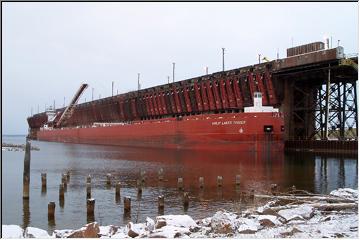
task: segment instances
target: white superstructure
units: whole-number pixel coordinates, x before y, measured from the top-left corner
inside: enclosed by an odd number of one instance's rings
[[[270,106],[262,106],[262,93],[260,92],[254,92],[254,106],[250,107],[246,107],[244,108],[244,112],[278,112],[279,110]]]

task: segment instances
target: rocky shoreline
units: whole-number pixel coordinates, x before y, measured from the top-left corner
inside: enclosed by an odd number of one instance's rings
[[[24,144],[14,144],[6,143],[2,143],[2,151],[25,151],[26,145]],[[39,151],[41,149],[37,148],[39,147],[31,146],[30,149],[35,151]]]
[[[332,191],[329,195],[320,195],[310,194],[304,191],[295,190],[290,193],[271,195],[254,195],[260,198],[268,198],[268,202],[263,206],[238,213],[229,212],[225,210],[218,211],[211,217],[198,220],[193,220],[189,215],[167,215],[159,216],[154,220],[148,217],[145,223],[134,223],[130,222],[125,226],[99,226],[97,222],[90,223],[77,230],[56,230],[50,235],[44,230],[31,227],[24,229],[16,225],[2,225],[2,238],[9,238],[102,238],[286,238],[336,238],[340,237],[353,238],[358,238],[358,190],[344,188]]]

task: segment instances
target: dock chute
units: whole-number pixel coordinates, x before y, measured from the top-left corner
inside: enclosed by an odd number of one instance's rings
[[[88,87],[88,84],[82,84],[74,96],[70,103],[62,114],[59,120],[55,123],[54,127],[59,127],[63,126],[66,122],[72,115],[74,111],[75,106],[84,90]]]

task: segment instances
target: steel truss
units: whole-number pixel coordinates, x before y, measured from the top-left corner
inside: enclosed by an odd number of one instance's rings
[[[345,82],[339,82],[335,83],[330,83],[329,88],[329,94],[327,94],[327,84],[322,85],[317,88],[315,115],[315,127],[313,137],[323,139],[336,139],[340,140],[357,139],[358,134],[357,125],[358,120],[357,109],[356,82],[349,83]],[[326,121],[327,108],[328,110],[328,121]]]
[[[325,139],[323,140],[333,139],[342,140],[357,139],[358,134],[357,125],[358,120],[357,109],[356,82],[344,82],[330,83],[328,89],[326,83],[319,86],[305,86],[299,82],[294,82],[290,87],[291,89],[293,102],[290,114],[291,118],[290,122],[292,130],[292,139]]]

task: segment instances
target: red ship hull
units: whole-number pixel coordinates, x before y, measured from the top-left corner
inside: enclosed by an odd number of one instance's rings
[[[253,151],[261,151],[265,150],[278,151],[282,151],[284,146],[283,137],[283,117],[278,113],[266,112],[268,113],[236,113],[210,114],[186,116],[182,118],[165,118],[154,120],[135,121],[131,123],[124,124],[116,123],[111,124],[107,123],[84,127],[56,129],[43,129],[37,132],[37,140],[60,142],[111,145],[145,147],[185,149],[218,150]],[[265,132],[265,126],[271,126],[271,131]]]

